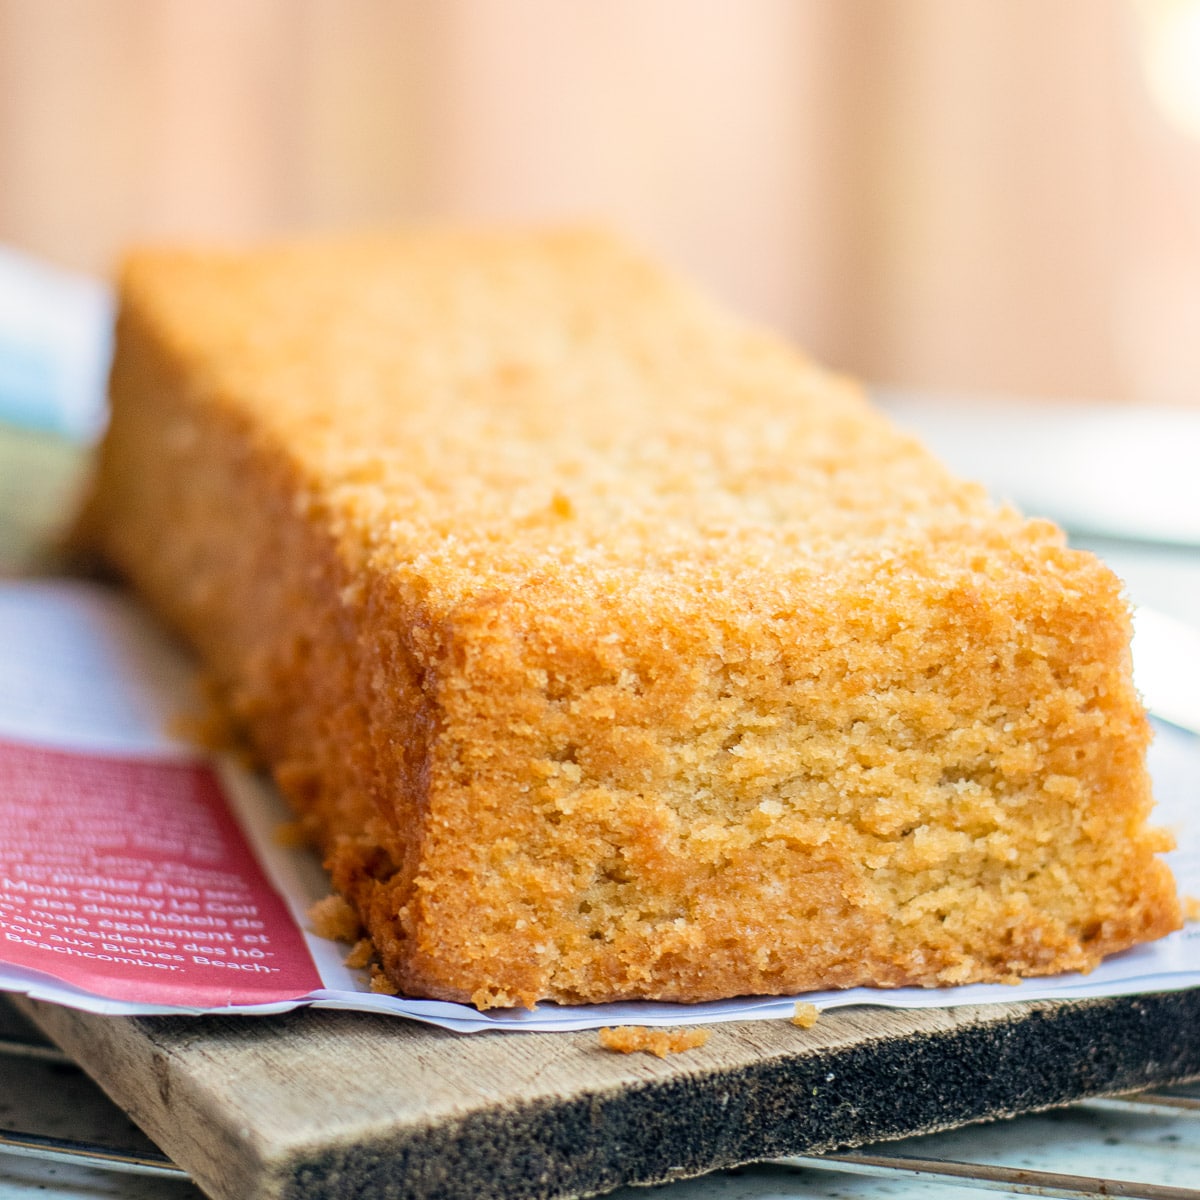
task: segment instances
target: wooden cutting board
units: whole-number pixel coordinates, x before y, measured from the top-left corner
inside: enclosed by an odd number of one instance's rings
[[[551,1198],[599,1193],[627,1184],[656,1182],[765,1158],[822,1151],[1066,1103],[1079,1098],[1200,1077],[1200,991],[1074,1002],[1051,1001],[927,1011],[847,1008],[826,1014],[808,1031],[779,1020],[715,1026],[707,1046],[665,1059],[603,1051],[594,1032],[455,1034],[394,1018],[313,1009],[274,1017],[104,1018],[27,1000],[19,1006],[93,1077],[204,1190],[220,1200],[397,1200],[401,1198]]]

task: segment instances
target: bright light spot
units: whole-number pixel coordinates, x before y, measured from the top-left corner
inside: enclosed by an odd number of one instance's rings
[[[1200,139],[1200,0],[1144,0],[1138,7],[1143,26],[1143,52],[1147,81],[1151,94],[1165,118],[1182,132]]]

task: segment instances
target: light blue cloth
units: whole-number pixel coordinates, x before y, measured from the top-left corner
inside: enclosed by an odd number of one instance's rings
[[[7,248],[0,247],[0,422],[61,434],[74,439],[89,440],[98,435],[104,425],[106,380],[111,356],[114,304],[112,290],[100,280],[53,267]]]

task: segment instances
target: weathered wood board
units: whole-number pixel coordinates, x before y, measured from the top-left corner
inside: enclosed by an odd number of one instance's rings
[[[1200,1077],[1200,990],[1147,996],[920,1011],[848,1008],[826,1014],[808,1031],[779,1020],[717,1026],[705,1047],[666,1059],[602,1051],[595,1032],[454,1034],[393,1018],[309,1009],[273,1018],[103,1018],[26,1000],[19,1007],[84,1067],[204,1189],[220,1200],[381,1200],[385,1198],[546,1198],[601,1193],[627,1183],[659,1181],[789,1153],[809,1153],[1062,1104],[1078,1098]]]

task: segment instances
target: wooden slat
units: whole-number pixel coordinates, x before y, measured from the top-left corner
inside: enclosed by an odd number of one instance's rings
[[[595,1033],[458,1035],[393,1018],[310,1010],[269,1018],[103,1018],[22,1000],[21,1009],[82,1065],[204,1189],[220,1200],[506,1197],[545,1198],[601,1192],[626,1183],[660,1181],[763,1158],[807,1154],[1061,1104],[1078,1098],[1200,1077],[1200,991],[1155,996],[908,1012],[860,1008],[826,1014],[810,1031],[776,1020],[715,1027],[709,1045],[665,1060],[602,1051]]]

